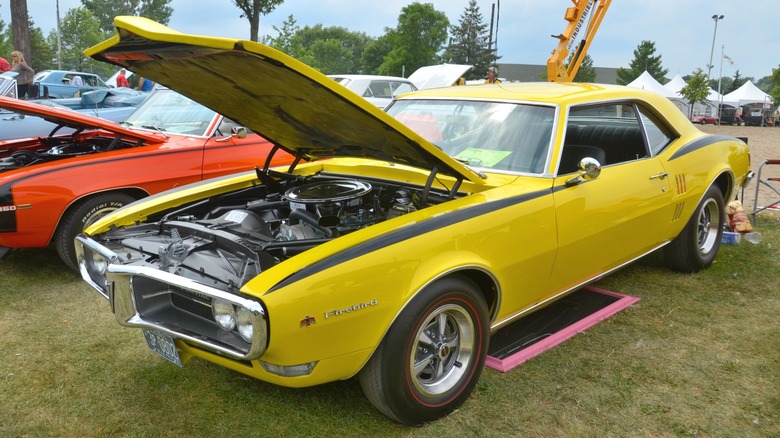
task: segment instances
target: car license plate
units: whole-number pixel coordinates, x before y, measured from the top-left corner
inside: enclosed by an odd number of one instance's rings
[[[173,339],[170,335],[160,331],[149,329],[143,329],[143,333],[149,348],[157,354],[182,368],[183,366]]]

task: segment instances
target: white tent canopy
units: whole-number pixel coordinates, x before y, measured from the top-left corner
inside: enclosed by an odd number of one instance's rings
[[[645,70],[639,77],[627,85],[629,87],[643,89],[655,92],[669,98],[679,98],[679,96],[676,92],[665,87],[657,81]]]
[[[689,115],[690,106],[677,92],[667,88],[654,79],[646,70],[639,77],[627,85],[629,87],[643,89],[655,92],[667,98],[678,107],[683,114]]]
[[[679,73],[677,75],[664,85],[667,88],[672,91],[679,93],[679,91],[687,85],[687,84]]]
[[[738,103],[739,106],[752,103],[759,103],[772,102],[771,96],[761,90],[748,80],[746,83],[736,90],[723,96],[723,101]]]

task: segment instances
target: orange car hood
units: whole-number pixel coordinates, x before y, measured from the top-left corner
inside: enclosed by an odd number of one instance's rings
[[[160,142],[164,141],[164,136],[156,133],[125,128],[115,122],[83,114],[75,111],[47,106],[18,99],[0,96],[0,107],[18,114],[39,117],[49,122],[77,129],[100,129],[112,132],[118,134],[151,142]]]
[[[114,37],[85,51],[88,56],[118,65],[166,86],[240,123],[291,153],[312,160],[337,157],[364,157],[430,169],[456,177],[461,176],[478,184],[485,184],[481,177],[398,121],[321,73],[273,48],[255,42],[226,38],[187,35],[142,17],[115,17],[117,33]]]

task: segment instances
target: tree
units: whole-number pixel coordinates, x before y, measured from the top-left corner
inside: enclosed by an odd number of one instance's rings
[[[294,39],[297,32],[300,28],[296,25],[296,21],[292,15],[289,15],[287,19],[284,21],[281,29],[275,26],[271,27],[278,33],[277,37],[272,37],[267,35],[262,38],[262,43],[287,54],[293,56],[293,53],[295,41]]]
[[[660,83],[666,82],[666,76],[668,73],[668,69],[664,69],[662,65],[661,55],[654,56],[656,50],[654,41],[643,40],[633,52],[635,58],[629,63],[630,69],[618,68],[616,73],[617,77],[617,83],[621,85],[625,85],[631,82],[640,76],[645,70]]]
[[[440,53],[446,41],[449,22],[446,16],[443,12],[435,10],[432,4],[423,4],[416,2],[403,8],[398,20],[398,26],[394,29],[385,29],[393,47],[380,67],[380,73],[389,75],[402,76],[406,72],[412,72],[420,67],[440,63]]]
[[[21,52],[24,56],[25,60],[29,63],[32,58],[29,31],[29,18],[26,0],[10,0],[12,35],[14,49]]]
[[[443,56],[444,60],[451,63],[471,65],[475,67],[467,75],[467,79],[475,79],[482,78],[486,69],[497,61],[496,51],[489,46],[490,38],[487,25],[483,23],[483,19],[475,0],[471,0],[460,18],[459,24],[450,28],[452,36]]]
[[[773,105],[780,105],[780,64],[778,67],[772,70],[772,74],[770,78],[773,87],[769,93],[773,100]]]
[[[727,94],[736,90],[746,83],[748,79],[747,78],[743,78],[740,73],[737,69],[733,77],[731,85],[727,92],[722,94]]]
[[[767,93],[770,93],[773,88],[772,78],[771,75],[769,76],[765,76],[755,81],[754,80],[754,85],[763,91]]]
[[[61,60],[63,69],[92,72],[96,73],[105,77],[113,73],[114,68],[109,64],[92,60],[83,55],[83,50],[97,44],[109,36],[100,30],[100,22],[88,8],[79,7],[68,10],[62,21],[60,35],[62,47]],[[52,32],[49,36],[50,42],[56,43],[56,34]]]
[[[6,23],[2,20],[0,20],[0,56],[6,58],[10,56],[9,54],[14,50],[11,35],[11,31],[9,27],[6,27]],[[12,60],[6,59],[10,62]]]
[[[696,103],[707,103],[709,91],[710,90],[708,78],[701,68],[697,68],[693,73],[687,83],[679,92],[689,103],[689,117],[693,115],[693,108]]]
[[[32,59],[27,59],[29,65],[36,71],[56,68],[57,64],[56,59],[55,45],[51,45],[45,38],[41,29],[35,27],[33,21],[30,19],[28,30],[32,55]]]
[[[289,54],[297,59],[326,74],[340,73],[361,73],[361,61],[363,52],[372,38],[361,32],[351,32],[346,28],[335,26],[325,27],[321,24],[297,29],[291,43]]]
[[[258,37],[259,29],[259,19],[261,15],[267,15],[275,9],[277,5],[281,4],[285,0],[233,0],[233,2],[242,12],[241,17],[249,19],[250,27],[250,40],[255,41],[259,41]]]
[[[168,23],[173,12],[173,8],[169,5],[172,0],[115,0],[111,1],[99,0],[81,0],[82,6],[94,14],[99,23],[99,30],[110,35],[114,33],[114,25],[113,21],[114,17],[121,15],[142,16],[164,24]]]
[[[362,71],[366,74],[378,74],[384,60],[391,51],[393,49],[392,38],[385,34],[367,44],[363,52],[361,59]]]
[[[593,64],[593,60],[587,52],[583,58],[577,73],[574,78],[572,82],[587,82],[589,83],[596,82],[597,72]],[[571,62],[571,58],[573,57],[573,52],[569,58],[566,64],[568,68],[568,66]]]

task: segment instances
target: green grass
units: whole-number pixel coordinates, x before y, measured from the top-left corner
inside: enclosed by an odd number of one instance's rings
[[[759,244],[724,245],[713,267],[693,276],[666,270],[662,256],[655,253],[600,282],[597,286],[641,297],[641,302],[506,374],[486,369],[471,398],[454,414],[421,428],[408,428],[389,421],[370,406],[354,379],[306,389],[286,389],[261,382],[197,359],[181,370],[148,351],[140,331],[119,327],[104,300],[61,264],[53,250],[19,250],[0,263],[0,437],[13,436],[357,436],[437,436],[652,437],[683,436],[780,437],[780,223],[775,216],[762,216],[757,227],[765,239]]]

